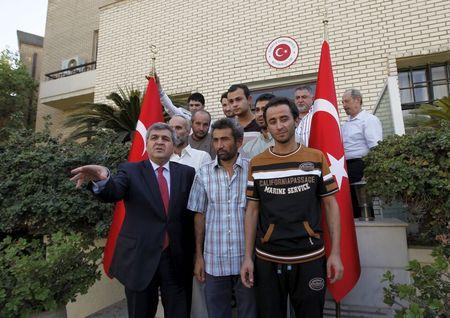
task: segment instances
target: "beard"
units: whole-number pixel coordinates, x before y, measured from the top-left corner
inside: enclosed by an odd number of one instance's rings
[[[279,137],[273,134],[272,133],[272,137],[276,140],[275,141],[281,144],[285,144],[291,141],[295,134],[295,125],[293,129],[289,129],[287,136],[283,138],[279,138]]]
[[[229,151],[224,150],[220,150],[217,152],[217,156],[220,160],[224,161],[228,161],[232,159],[236,155],[237,151],[237,147],[235,146]]]
[[[174,144],[177,148],[178,147],[182,145],[187,144],[188,140],[188,136],[175,136],[176,138],[174,140]]]
[[[193,133],[197,139],[203,139],[208,133],[208,131],[205,132],[201,131],[193,131]]]
[[[308,111],[310,107],[306,105],[300,105],[302,106],[297,106],[298,109],[300,113],[303,113],[308,112]]]

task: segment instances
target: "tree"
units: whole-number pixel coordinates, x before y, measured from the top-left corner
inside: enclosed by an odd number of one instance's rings
[[[136,127],[140,112],[142,96],[140,90],[130,89],[119,89],[119,93],[112,92],[106,98],[114,103],[115,106],[101,103],[83,103],[79,105],[79,109],[74,113],[68,116],[64,124],[67,128],[75,128],[73,132],[69,135],[69,139],[78,140],[84,138],[89,139],[97,135],[99,130],[104,129],[111,129],[117,133],[117,140],[123,143],[131,140],[132,134]]]
[[[76,167],[94,162],[111,168],[113,174],[119,163],[126,161],[129,145],[115,142],[116,137],[114,132],[110,130],[102,131],[87,143],[82,145],[78,143],[52,136],[48,126],[44,130],[39,132],[29,129],[17,129],[6,127],[9,131],[4,135],[8,137],[0,143],[0,200],[0,238],[5,235],[18,236],[39,236],[50,234],[59,230],[66,232],[84,232],[92,235],[105,236],[107,232],[113,211],[113,205],[103,203],[93,198],[89,191],[79,191],[69,179],[71,175],[70,171]]]
[[[17,53],[14,53],[8,50],[3,50],[0,55],[0,127],[4,127],[10,119],[12,114],[19,112],[23,113],[23,123],[25,127],[34,129],[36,112],[36,104],[37,96],[36,92],[38,84],[29,74],[24,64],[20,60]]]

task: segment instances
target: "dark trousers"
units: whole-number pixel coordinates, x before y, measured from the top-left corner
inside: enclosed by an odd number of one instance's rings
[[[255,263],[255,281],[258,309],[261,318],[274,318],[272,317],[286,318],[287,314],[287,296],[289,295],[290,301],[295,313],[295,318],[318,318],[323,317],[323,311],[325,299],[326,283],[326,259],[324,257],[319,259],[304,263],[291,265],[283,264],[278,264],[256,258]]]
[[[354,191],[354,187],[351,186],[352,183],[361,181],[363,177],[364,171],[364,163],[362,159],[358,158],[359,159],[351,159],[346,161],[347,165],[348,174],[350,185],[352,203],[353,211],[354,218],[359,218],[361,215],[361,210],[358,203],[355,190]]]
[[[237,306],[238,318],[257,318],[257,309],[254,288],[247,288],[241,283],[240,275],[224,276],[213,276],[206,273],[205,291],[208,316],[212,318],[231,318],[232,313],[231,309],[232,293],[234,289]]]
[[[125,287],[128,309],[129,318],[151,318],[155,317],[157,311],[159,295],[158,290],[161,290],[161,297],[164,310],[164,317],[169,318],[181,318],[190,316],[190,310],[192,286],[192,271],[188,277],[180,279],[180,275],[177,275],[171,259],[169,249],[166,249],[162,254],[156,273],[146,289],[142,291],[132,291]]]

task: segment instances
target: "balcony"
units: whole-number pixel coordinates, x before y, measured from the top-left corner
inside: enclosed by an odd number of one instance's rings
[[[39,95],[40,103],[57,108],[61,110],[67,110],[74,109],[79,102],[92,102],[94,98],[95,76],[96,62],[91,62],[85,64],[45,74],[45,81],[41,82]]]

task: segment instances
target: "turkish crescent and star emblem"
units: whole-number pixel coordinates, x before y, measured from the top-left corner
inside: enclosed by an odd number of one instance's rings
[[[334,156],[327,152],[327,156],[330,163],[330,171],[335,178],[339,189],[341,189],[342,181],[343,177],[348,178],[347,172],[345,168],[345,158],[343,154],[339,158],[335,158]],[[341,131],[339,122],[339,116],[337,110],[334,105],[325,99],[318,98],[314,102],[312,112],[312,116],[320,112],[324,112],[330,114],[335,121],[336,127],[337,125],[341,138]]]
[[[267,63],[272,67],[279,69],[286,68],[293,64],[296,60],[298,56],[299,51],[299,47],[297,43],[293,38],[289,37],[279,37],[270,42],[266,49],[265,55]]]

